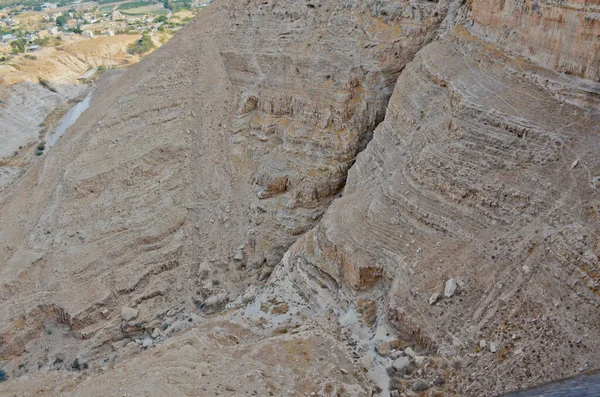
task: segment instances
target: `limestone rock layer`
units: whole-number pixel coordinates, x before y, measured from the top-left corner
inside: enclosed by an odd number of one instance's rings
[[[103,384],[127,384],[123,393],[156,395],[285,394],[288,390],[317,395],[384,395],[429,389],[447,395],[491,395],[600,367],[594,348],[599,343],[598,304],[600,148],[596,22],[593,2],[429,1],[220,1],[207,8],[172,40],[115,81],[106,83],[89,109],[46,156],[0,194],[0,368],[13,380],[0,385],[7,393],[103,395]],[[166,376],[151,386],[130,373],[154,373],[164,359]],[[230,367],[230,361],[248,360],[247,367]],[[243,373],[249,382],[231,382]]]

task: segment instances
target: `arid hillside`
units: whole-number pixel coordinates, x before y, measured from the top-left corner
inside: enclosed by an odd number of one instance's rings
[[[165,45],[102,88],[93,104],[40,161],[0,194],[0,368],[8,379],[0,384],[0,396],[202,395],[431,396],[490,396],[599,368],[600,156],[600,99],[597,9],[594,2],[508,1],[296,1],[218,0]]]

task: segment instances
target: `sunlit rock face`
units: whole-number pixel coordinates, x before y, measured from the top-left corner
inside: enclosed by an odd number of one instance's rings
[[[445,355],[464,359],[460,377],[448,379],[460,396],[493,394],[577,373],[582,368],[600,366],[591,346],[600,340],[597,317],[600,282],[597,271],[599,263],[598,186],[600,135],[600,120],[597,103],[579,99],[592,97],[593,82],[577,80],[517,59],[513,59],[460,26],[421,50],[400,75],[383,121],[375,131],[373,139],[350,170],[343,196],[333,202],[317,227],[295,244],[291,261],[300,269],[317,268],[343,290],[355,291],[356,307],[367,297],[378,305],[376,329],[385,329],[383,324],[393,324],[400,338]],[[449,279],[457,280],[457,295],[444,296],[444,286]],[[504,347],[493,352],[481,351],[480,340]],[[537,361],[564,363],[554,371]]]
[[[0,226],[0,285],[1,357],[8,360],[26,354],[37,359],[27,361],[23,371],[34,369],[45,346],[32,347],[41,324],[52,321],[69,330],[64,336],[72,341],[65,362],[76,355],[81,345],[97,345],[153,330],[156,314],[180,309],[197,310],[210,299],[226,304],[248,286],[265,280],[291,243],[317,223],[324,210],[344,186],[348,170],[382,118],[397,77],[420,48],[432,40],[451,7],[450,1],[389,4],[374,2],[300,2],[224,1],[216,3],[163,47],[104,88],[87,111],[48,153],[1,198]],[[118,314],[124,305],[139,306],[139,321],[122,324]]]
[[[219,386],[248,374],[248,385],[235,384],[236,391],[281,395],[284,387],[319,395],[389,395],[390,391],[428,388],[451,395],[492,395],[600,366],[593,347],[600,343],[598,258],[600,166],[596,40],[584,40],[597,29],[593,17],[587,25],[575,23],[593,14],[593,5],[473,2],[385,1],[250,1],[218,1],[174,38],[111,85],[54,148],[0,198],[0,341],[0,360],[12,378],[41,368],[61,371],[85,360],[91,376],[83,380],[52,371],[47,384],[57,388],[69,383],[98,392],[109,380],[129,382],[131,394],[143,394],[147,385],[128,376],[129,363],[156,372],[157,357],[165,358],[170,379],[176,379],[173,368],[187,368],[180,382],[168,383],[168,393],[188,393],[187,384],[207,388],[207,395],[221,388],[204,382],[209,360],[219,369]],[[247,355],[259,372],[249,373],[228,364]],[[9,384],[12,390],[41,390],[37,379]],[[342,357],[329,364],[320,352]],[[307,370],[309,362],[322,358],[324,363]]]
[[[600,4],[592,0],[570,0],[566,1],[546,0],[474,0],[472,6],[473,30],[484,39],[492,42],[508,52],[523,56],[545,67],[568,74],[598,81],[600,76]]]

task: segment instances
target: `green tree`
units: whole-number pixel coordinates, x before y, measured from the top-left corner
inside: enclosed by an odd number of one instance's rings
[[[154,45],[149,35],[143,34],[141,39],[134,43],[129,46],[129,53],[132,54],[143,54],[149,51],[154,48]]]
[[[10,45],[12,49],[12,54],[24,53],[26,48],[27,40],[23,38],[10,42]]]
[[[158,17],[155,20],[155,22],[161,22],[159,23],[166,22],[167,22],[168,19],[167,18],[165,15],[162,15]]]
[[[56,18],[56,22],[57,26],[63,26],[67,24],[67,18],[63,15],[60,16]]]

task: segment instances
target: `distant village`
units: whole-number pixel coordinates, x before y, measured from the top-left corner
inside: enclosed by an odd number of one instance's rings
[[[162,12],[155,13],[151,11],[146,14],[129,15],[118,10],[119,6],[108,3],[81,2],[81,0],[76,0],[68,4],[64,4],[60,7],[54,3],[47,2],[35,7],[35,11],[43,15],[40,22],[32,23],[24,23],[18,15],[30,9],[17,6],[0,10],[0,45],[6,45],[18,40],[27,40],[27,52],[36,52],[40,46],[51,38],[58,38],[59,36],[79,34],[84,37],[93,38],[99,35],[112,36],[116,34],[139,33],[149,33],[154,31],[167,29],[171,31],[179,29],[184,23],[169,23],[172,11],[163,8],[163,3],[154,3],[150,1],[130,1],[131,6],[141,5],[139,9],[143,10],[145,6],[149,5]],[[184,3],[191,9],[205,6],[213,2],[206,0],[196,0]],[[20,52],[21,47],[13,45],[13,53]],[[169,0],[165,0],[164,5],[168,4]],[[119,5],[128,3],[120,1]]]
[[[48,36],[66,35],[78,33],[85,37],[93,38],[97,34],[112,36],[119,30],[141,32],[159,28],[162,23],[155,23],[156,16],[152,15],[134,16],[126,16],[117,10],[109,12],[80,12],[73,10],[69,12],[56,11],[43,16],[41,25],[48,25],[47,27],[22,34],[16,33],[4,33],[0,38],[0,42],[7,43],[20,37],[24,38],[32,43],[37,39],[42,39]],[[0,28],[14,30],[18,30],[22,27],[18,18],[0,16]],[[52,10],[58,7],[53,3],[46,3],[42,6],[44,11]],[[30,46],[28,50],[33,51],[37,48]]]

